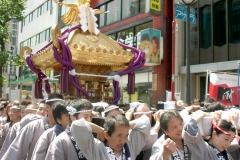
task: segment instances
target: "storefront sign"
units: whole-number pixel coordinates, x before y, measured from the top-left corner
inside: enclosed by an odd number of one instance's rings
[[[160,15],[161,11],[160,13],[161,9],[161,1],[159,0],[146,0],[145,12],[148,14],[153,15]]]
[[[238,80],[238,76],[236,75],[225,74],[221,74],[211,73],[210,76],[210,80],[209,95],[217,100],[217,101],[222,103],[227,106],[235,105],[236,104],[237,96]],[[238,95],[238,99],[240,96],[240,95]]]
[[[181,20],[186,21],[187,11],[187,7],[185,5],[179,4],[175,4],[175,12],[176,18],[180,19]],[[195,10],[196,9],[192,8],[190,10],[190,22],[196,24],[195,14]]]
[[[145,66],[152,66],[161,64],[161,60],[163,59],[163,44],[161,36],[161,32],[160,30],[156,30],[151,28],[148,29],[146,29],[139,32],[137,36],[137,43],[138,49],[140,44],[143,41],[149,41],[152,45],[152,52],[150,56],[146,58]],[[148,54],[149,51],[150,53],[150,47],[151,46],[145,45],[143,51],[146,53],[144,54]]]

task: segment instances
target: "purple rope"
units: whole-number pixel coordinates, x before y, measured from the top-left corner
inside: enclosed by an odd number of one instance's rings
[[[143,52],[142,51],[130,46],[128,46],[119,42],[117,42],[118,44],[124,48],[130,49],[132,50],[134,55],[134,59],[130,65],[129,65],[127,69],[124,70],[117,74],[121,76],[122,76],[130,73],[138,68],[142,67],[144,65],[145,61],[144,56],[145,58],[145,53]],[[114,80],[113,79],[114,93],[114,101],[113,99],[112,104],[116,104],[120,98],[119,82],[118,82]],[[133,87],[134,84],[132,84],[128,86],[128,90]]]
[[[35,68],[32,63],[31,58],[31,56],[30,56],[26,58],[26,61],[30,69],[37,74],[37,78],[35,83],[35,87],[34,94],[35,98],[39,99],[43,99],[42,88],[42,79],[47,78],[47,76],[40,70]],[[51,92],[50,86],[48,80],[48,79],[44,80],[45,82],[45,90],[49,95]]]
[[[54,54],[55,59],[60,63],[63,64],[61,68],[61,92],[64,93],[68,93],[69,91],[69,83],[67,83],[69,78],[69,71],[74,69],[74,65],[72,62],[72,55],[70,50],[68,46],[64,41],[63,39],[59,38],[58,40],[61,46],[62,50],[62,57],[59,55],[57,50],[55,46],[53,46]],[[72,76],[71,74],[70,79],[71,81],[74,86],[76,87],[77,91],[77,97],[80,98],[80,92],[81,92],[85,95],[88,100],[89,96],[87,92],[87,91],[80,87],[76,74],[75,76]]]

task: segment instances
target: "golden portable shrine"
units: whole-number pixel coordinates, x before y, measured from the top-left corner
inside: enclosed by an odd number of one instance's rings
[[[26,46],[21,49],[21,58],[25,60],[31,70],[37,74],[37,79],[35,83],[35,98],[39,99],[43,99],[42,83],[44,82],[46,92],[49,94],[51,92],[50,85],[48,82],[49,77],[46,76],[43,71],[48,70],[53,70],[59,74],[60,92],[64,95],[71,98],[79,97],[88,99],[92,102],[96,102],[103,101],[114,104],[117,103],[120,98],[119,81],[122,75],[128,75],[128,93],[131,94],[135,93],[135,75],[134,70],[143,66],[146,58],[150,56],[152,48],[151,42],[145,41],[141,42],[140,46],[140,50],[130,46],[123,44],[112,39],[99,31],[97,27],[95,14],[101,14],[101,10],[93,10],[90,6],[90,0],[79,0],[77,4],[71,4],[55,1],[60,6],[70,7],[68,11],[62,18],[63,22],[67,25],[73,25],[61,33],[59,26],[53,26],[51,32],[52,40],[46,45],[35,53],[32,52],[31,48]],[[146,54],[142,51],[146,45],[149,47],[149,52]],[[117,73],[114,76],[108,76],[111,72]],[[113,91],[113,97],[109,97],[109,92]],[[113,86],[110,88],[110,81]]]

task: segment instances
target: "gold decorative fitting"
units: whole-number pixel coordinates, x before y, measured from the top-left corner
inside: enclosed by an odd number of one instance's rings
[[[101,50],[101,48],[96,48],[96,52],[100,52]]]
[[[81,46],[81,50],[85,50],[86,47],[83,45]]]
[[[79,45],[75,44],[74,43],[73,48],[77,49],[75,48],[78,48],[78,46]]]
[[[89,41],[93,42],[97,42],[99,40],[97,36],[91,35],[86,35],[86,37]]]
[[[101,50],[104,52],[102,53],[107,53],[107,50],[105,49]]]
[[[20,56],[22,60],[26,61],[26,57],[30,55],[32,53],[32,49],[30,47],[26,46],[25,46],[21,48],[20,52]]]

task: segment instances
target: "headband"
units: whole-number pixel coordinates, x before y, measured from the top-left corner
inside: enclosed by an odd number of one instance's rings
[[[39,109],[27,108],[24,110],[28,110],[37,111]]]
[[[144,115],[148,114],[153,113],[153,111],[149,111],[147,112],[137,112],[133,113],[135,115],[146,114]]]
[[[9,109],[15,109],[20,110],[22,109],[18,107],[14,105],[15,106],[13,106]]]
[[[68,113],[69,115],[73,115],[77,113],[88,112],[92,111],[91,112],[93,111],[91,110],[83,110],[77,111],[75,107],[74,109],[72,106],[67,106],[66,108],[69,112]]]
[[[63,99],[57,98],[52,98],[54,99],[51,99],[47,100],[49,99],[45,100],[45,104],[46,102],[59,101],[63,101]]]
[[[107,109],[105,111],[101,112],[103,118],[104,116],[105,118],[105,114],[110,111],[115,109],[119,109],[119,106],[115,106],[113,105],[111,106]]]
[[[237,137],[234,135],[230,135],[232,134],[228,133],[217,126],[215,121],[214,120],[212,121],[213,127],[213,128],[218,130],[222,133],[232,138],[233,138]]]

